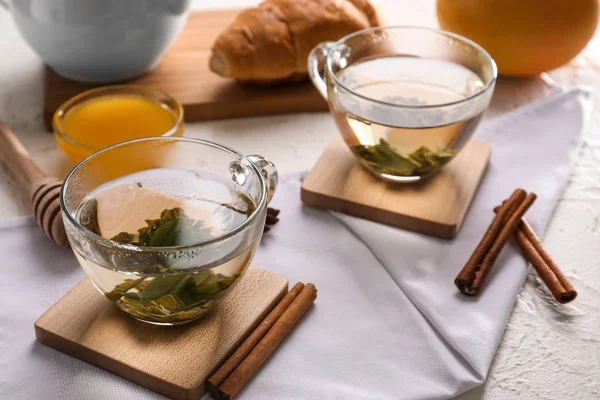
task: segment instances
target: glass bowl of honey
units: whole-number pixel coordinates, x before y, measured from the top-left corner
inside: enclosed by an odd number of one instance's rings
[[[149,137],[157,137],[182,136],[184,128],[182,107],[175,98],[155,88],[135,85],[117,85],[101,87],[87,91],[73,97],[58,108],[53,117],[53,130],[58,146],[74,163],[78,163],[92,154],[102,149],[125,141]]]

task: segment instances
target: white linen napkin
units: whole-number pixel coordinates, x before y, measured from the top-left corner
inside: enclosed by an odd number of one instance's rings
[[[519,186],[540,196],[526,216],[538,233],[542,233],[567,181],[570,168],[578,152],[590,105],[587,92],[575,90],[557,93],[498,118],[483,123],[476,136],[492,145],[490,166],[458,237],[449,242],[339,214],[304,207],[299,200],[301,175],[283,177],[272,205],[281,209],[281,222],[265,236],[253,263],[287,277],[292,285],[298,281],[313,282],[319,290],[317,302],[289,337],[239,395],[244,399],[441,399],[453,397],[483,382],[526,273],[526,261],[512,245],[504,250],[478,299],[461,296],[452,282],[492,219],[492,208]],[[84,275],[71,253],[48,242],[30,217],[0,223],[0,251],[3,263],[0,284],[0,399],[147,399],[161,396],[85,363],[34,342],[33,321]]]

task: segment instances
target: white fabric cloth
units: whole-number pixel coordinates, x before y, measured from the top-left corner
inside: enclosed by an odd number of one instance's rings
[[[281,221],[264,239],[253,263],[287,277],[292,285],[298,281],[313,282],[319,290],[317,303],[239,396],[243,399],[449,399],[483,382],[526,273],[526,262],[512,245],[504,249],[479,298],[467,298],[459,294],[452,282],[491,220],[492,208],[519,186],[537,193],[539,197],[526,216],[537,232],[542,233],[568,180],[570,168],[577,155],[590,106],[587,92],[575,90],[557,93],[501,117],[483,123],[476,136],[492,145],[490,166],[457,239],[450,241],[432,238],[340,214],[303,207],[299,199],[301,175],[283,177],[272,205],[281,209]],[[69,250],[58,248],[47,241],[30,217],[0,223],[0,252],[3,262],[0,283],[0,399],[149,399],[161,396],[85,363],[36,343],[33,328],[34,321],[84,275]]]

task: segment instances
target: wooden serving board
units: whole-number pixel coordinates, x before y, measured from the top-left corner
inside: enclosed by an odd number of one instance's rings
[[[222,301],[209,315],[198,321],[185,325],[170,327],[155,326],[138,321],[127,315],[97,291],[89,279],[85,278],[36,321],[35,330],[37,341],[116,374],[124,378],[174,399],[199,399],[205,392],[204,383],[254,329],[287,292],[288,286],[287,280],[273,273],[251,266],[231,294]]]
[[[180,36],[167,53],[158,67],[142,76],[126,83],[154,86],[172,95],[183,105],[186,121],[194,121],[300,112],[322,111],[327,109],[326,103],[309,81],[294,84],[271,86],[257,86],[241,85],[233,80],[220,77],[209,70],[208,63],[212,45],[217,36],[233,19],[240,10],[221,10],[217,11],[198,11],[190,13],[187,24]],[[53,114],[60,105],[73,96],[86,90],[100,86],[74,82],[60,77],[47,67],[45,73],[44,118],[47,128],[51,130],[51,122]]]
[[[343,141],[339,134],[328,146],[309,174],[303,182],[301,190],[301,199],[307,205],[341,212],[382,223],[399,227],[428,235],[449,239],[453,238],[457,235],[489,162],[490,146],[478,140],[471,140],[458,156],[442,169],[438,174],[423,182],[402,184],[388,183],[376,178],[362,167]]]

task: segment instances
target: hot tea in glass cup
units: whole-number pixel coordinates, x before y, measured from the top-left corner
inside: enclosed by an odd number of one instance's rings
[[[379,178],[396,182],[416,182],[433,175],[454,158],[471,137],[491,99],[497,75],[496,65],[488,53],[481,47],[468,39],[448,32],[418,27],[381,27],[356,32],[336,42],[322,43],[311,52],[308,61],[308,70],[313,83],[326,99],[338,128],[345,142],[364,167]]]
[[[174,325],[193,321],[203,316],[233,289],[250,263],[263,234],[268,203],[277,185],[277,171],[269,161],[259,156],[245,156],[234,150],[212,142],[178,137],[155,137],[124,142],[97,152],[77,165],[65,180],[61,192],[61,209],[69,242],[80,264],[96,287],[109,299],[125,312],[142,321],[162,325]]]

